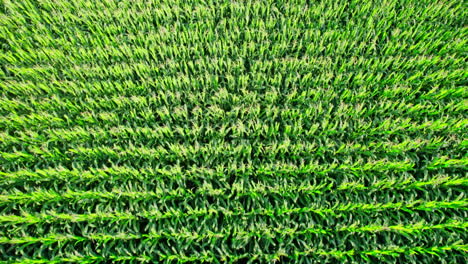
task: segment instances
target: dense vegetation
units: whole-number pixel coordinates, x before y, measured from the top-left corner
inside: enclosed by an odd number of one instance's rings
[[[468,126],[467,57],[467,7],[464,1],[401,0],[373,1],[310,1],[302,0],[226,1],[204,0],[123,1],[111,0],[0,0],[0,263],[123,263],[160,262],[269,263],[273,262],[302,263],[384,262],[393,263],[464,263],[468,262],[467,137]]]

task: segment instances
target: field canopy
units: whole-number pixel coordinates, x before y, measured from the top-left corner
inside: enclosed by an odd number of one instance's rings
[[[236,1],[195,0],[0,0],[0,263],[275,263],[468,263],[467,137],[468,126],[467,7],[465,1],[404,0],[364,1],[333,0],[323,1],[290,0]]]

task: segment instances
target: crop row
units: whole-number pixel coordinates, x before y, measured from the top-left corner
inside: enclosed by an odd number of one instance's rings
[[[147,191],[130,190],[115,188],[111,191],[98,190],[80,191],[69,190],[58,192],[48,189],[34,188],[32,192],[25,193],[16,191],[0,194],[0,206],[12,203],[18,204],[68,202],[72,203],[84,200],[94,200],[98,201],[113,200],[124,198],[136,201],[150,199],[166,200],[177,199],[190,199],[202,195],[208,195],[214,197],[220,197],[224,199],[231,199],[244,196],[253,197],[263,197],[275,194],[280,195],[285,198],[296,198],[301,195],[308,195],[341,192],[359,191],[372,192],[388,190],[401,191],[418,190],[428,188],[434,189],[443,187],[448,188],[468,186],[468,179],[462,178],[444,178],[437,177],[424,181],[415,181],[381,180],[374,182],[370,185],[366,186],[358,182],[344,182],[337,186],[333,183],[316,185],[306,185],[266,186],[262,184],[258,184],[249,189],[244,189],[235,185],[230,189],[220,188],[222,189],[214,188],[209,185],[203,185],[194,191],[185,188],[164,189],[160,188]]]
[[[48,222],[67,221],[74,222],[113,221],[137,220],[141,218],[152,219],[185,218],[203,217],[219,215],[221,214],[227,217],[252,216],[280,216],[309,213],[313,213],[324,217],[335,216],[343,212],[378,212],[388,210],[401,210],[409,212],[420,211],[429,211],[447,209],[467,210],[468,206],[468,200],[462,198],[461,200],[445,201],[414,201],[409,203],[401,202],[378,203],[372,204],[356,203],[340,204],[330,207],[294,207],[260,208],[249,211],[241,210],[231,210],[224,208],[190,208],[185,211],[174,209],[165,212],[157,211],[149,211],[136,213],[120,212],[109,212],[82,214],[70,214],[58,213],[54,214],[50,213],[46,214],[23,214],[22,216],[10,215],[4,215],[0,216],[0,222],[24,223],[35,224]]]
[[[318,145],[291,144],[286,141],[278,143],[274,143],[270,146],[266,145],[253,146],[249,144],[241,144],[233,145],[226,142],[188,145],[189,144],[169,144],[165,146],[148,147],[131,144],[127,146],[114,145],[109,147],[101,146],[93,148],[85,147],[76,147],[63,152],[56,149],[50,150],[35,148],[30,153],[21,151],[11,153],[0,152],[5,168],[13,168],[19,165],[37,162],[68,164],[73,161],[88,163],[92,161],[113,164],[121,164],[131,160],[133,165],[156,162],[169,165],[174,163],[201,166],[210,164],[215,165],[230,163],[250,161],[268,163],[277,161],[286,162],[299,162],[303,164],[315,163],[319,161],[312,153],[319,151]],[[312,165],[316,167],[310,172],[320,173],[332,171],[407,171],[414,168],[414,162],[408,156],[403,160],[396,158],[380,158],[376,156],[364,157],[356,157],[354,162],[350,156],[345,156],[341,162],[333,161],[325,165]],[[448,161],[438,161],[441,159],[436,157],[434,161],[428,162],[427,169],[442,167],[462,167],[467,165],[467,158],[453,158]]]
[[[418,263],[419,258],[425,255],[439,256],[441,258],[452,251],[464,254],[468,251],[468,246],[463,244],[454,244],[450,245],[429,247],[393,247],[381,249],[374,249],[363,251],[350,250],[346,251],[335,250],[327,251],[307,246],[307,250],[303,251],[295,251],[289,254],[285,252],[281,251],[272,254],[262,253],[248,253],[237,255],[226,255],[216,256],[215,253],[203,252],[192,256],[188,256],[184,254],[163,254],[156,257],[147,255],[134,256],[126,255],[119,256],[113,255],[107,257],[99,256],[82,256],[72,255],[68,257],[58,257],[51,259],[32,259],[24,258],[19,262],[8,262],[4,261],[0,263],[11,264],[38,264],[45,263],[49,264],[56,263],[100,263],[108,261],[115,262],[152,263],[155,261],[176,261],[179,263],[196,262],[207,263],[218,263],[223,262],[234,263],[240,260],[254,260],[271,262],[287,258],[293,260],[303,257],[318,257],[323,261],[324,258],[338,259],[343,261],[348,260],[365,260],[369,261],[371,257],[397,257],[401,255],[415,256],[410,263]]]
[[[157,240],[163,238],[172,238],[180,240],[187,239],[192,241],[209,240],[213,238],[222,239],[230,235],[239,240],[247,240],[255,237],[268,238],[274,238],[277,236],[287,236],[294,237],[306,234],[317,234],[332,235],[339,232],[354,233],[364,233],[369,232],[373,233],[380,232],[393,232],[405,234],[419,234],[426,231],[435,230],[462,230],[468,228],[468,223],[453,221],[448,221],[447,223],[434,225],[420,223],[408,225],[396,225],[382,226],[378,225],[358,226],[345,226],[335,229],[328,229],[321,227],[310,227],[306,229],[299,230],[295,229],[288,229],[284,227],[272,228],[263,228],[247,229],[240,231],[226,230],[223,232],[204,231],[204,233],[191,232],[190,230],[184,230],[174,233],[167,231],[152,232],[145,234],[133,234],[123,233],[114,235],[101,233],[83,234],[83,236],[78,236],[63,234],[51,234],[46,237],[16,237],[14,238],[0,237],[0,244],[26,244],[30,245],[36,243],[47,244],[69,242],[87,242],[91,241],[102,242],[121,240]]]

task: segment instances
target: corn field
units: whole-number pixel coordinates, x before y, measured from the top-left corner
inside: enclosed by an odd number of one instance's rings
[[[194,0],[0,0],[0,263],[416,263],[468,263],[468,58],[468,6],[465,1],[405,0],[314,0],[240,0],[236,1]]]

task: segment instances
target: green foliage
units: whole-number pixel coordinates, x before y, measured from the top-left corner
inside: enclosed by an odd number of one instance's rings
[[[468,263],[467,135],[468,118],[466,5],[461,1],[402,0],[368,1],[249,0],[241,1],[187,0],[142,0],[128,1],[106,0],[0,0],[0,263],[430,263]]]

